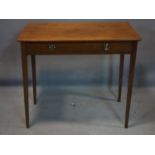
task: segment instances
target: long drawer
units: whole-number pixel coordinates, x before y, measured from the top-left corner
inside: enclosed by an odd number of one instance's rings
[[[75,42],[77,43],[71,42],[59,42],[27,42],[26,44],[26,48],[29,54],[42,54],[40,55],[49,54],[105,54],[130,53],[134,48],[134,42],[102,42],[104,43],[98,42],[91,42],[87,43],[83,42]]]

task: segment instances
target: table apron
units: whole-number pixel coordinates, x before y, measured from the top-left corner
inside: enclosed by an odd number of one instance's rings
[[[136,42],[110,42],[98,43],[94,42],[90,43],[62,43],[44,42],[34,42],[30,43],[24,43],[26,48],[26,54],[31,55],[93,55],[112,54],[129,54],[133,52],[134,51],[135,43]]]

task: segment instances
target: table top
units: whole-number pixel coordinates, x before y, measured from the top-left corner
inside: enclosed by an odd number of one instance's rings
[[[137,32],[126,22],[53,22],[49,23],[31,23],[27,24],[21,32],[18,37],[18,41],[23,42],[45,42],[49,41],[66,42],[90,41],[139,41],[142,39],[141,38]]]

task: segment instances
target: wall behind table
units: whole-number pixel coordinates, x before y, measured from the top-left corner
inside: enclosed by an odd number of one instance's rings
[[[100,84],[107,85],[107,83],[111,84],[116,85],[118,80],[118,68],[119,56],[104,56],[55,56],[51,57],[43,56],[44,57],[37,56],[37,65],[38,83],[44,85],[77,85],[92,84],[96,85]],[[20,48],[19,44],[16,40],[19,33],[26,23],[30,22],[38,22],[53,21],[51,20],[0,20],[0,86],[17,86],[21,85],[22,74],[21,67],[21,61]],[[139,43],[138,51],[136,68],[135,85],[139,87],[144,86],[155,86],[155,74],[154,67],[155,63],[154,59],[155,55],[155,20],[122,20],[127,21],[142,35],[143,41]],[[127,70],[128,64],[127,62],[125,74],[125,82],[127,82]],[[116,21],[122,21],[121,19]],[[126,60],[128,61],[128,56]]]

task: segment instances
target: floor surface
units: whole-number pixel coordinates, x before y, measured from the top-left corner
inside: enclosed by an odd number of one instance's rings
[[[108,134],[113,135],[133,134],[131,135],[140,134],[155,134],[155,88],[135,88],[133,94],[132,102],[129,125],[129,129],[124,129],[124,120],[125,104],[126,92],[123,88],[123,94],[121,103],[116,102],[117,94],[117,88],[110,88],[99,86],[71,86],[45,87],[43,86],[38,88],[38,104],[36,105],[33,104],[32,88],[30,86],[30,99],[29,97],[30,105],[30,128],[28,129],[25,128],[24,106],[23,99],[23,91],[22,87],[0,87],[0,134],[3,135],[11,135],[9,134],[22,135],[30,134],[44,135],[48,134],[53,135],[102,135]]]

